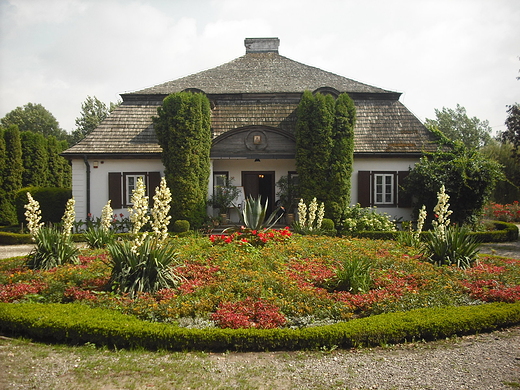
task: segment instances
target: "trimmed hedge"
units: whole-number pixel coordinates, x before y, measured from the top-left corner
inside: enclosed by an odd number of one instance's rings
[[[26,210],[24,206],[28,203],[27,192],[29,192],[34,199],[39,202],[41,212],[42,222],[48,222],[57,223],[61,222],[65,209],[67,201],[72,197],[72,191],[70,188],[46,187],[28,187],[18,190],[15,196],[15,203],[18,221],[25,224],[25,212]]]
[[[499,221],[493,221],[496,230],[492,231],[476,232],[472,232],[469,234],[475,237],[479,243],[499,242],[509,242],[518,240],[519,236],[519,230],[517,224]],[[350,233],[344,235],[359,238],[365,238],[377,240],[397,240],[398,238],[399,232],[369,231],[362,231],[358,232]],[[427,234],[426,232],[422,232],[421,235]]]
[[[301,350],[337,347],[344,348],[363,346],[376,346],[416,340],[434,340],[453,336],[484,332],[520,324],[520,302],[511,304],[495,303],[471,306],[419,309],[407,312],[389,313],[332,325],[300,329],[271,329],[267,330],[251,329],[189,329],[163,323],[152,323],[105,309],[89,307],[78,303],[64,304],[48,304],[26,303],[16,304],[0,303],[0,330],[3,334],[24,336],[43,341],[73,344],[93,343],[104,346],[120,348],[144,348],[153,350],[162,349],[182,351],[194,350],[215,351],[250,351]]]

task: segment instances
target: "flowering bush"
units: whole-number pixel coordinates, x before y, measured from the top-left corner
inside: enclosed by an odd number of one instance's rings
[[[359,203],[348,208],[345,213],[345,216],[341,223],[345,232],[374,231],[395,231],[396,229],[395,224],[390,220],[390,216],[386,213],[378,213],[376,207],[372,207],[362,208]]]
[[[484,207],[484,216],[488,219],[510,222],[520,222],[520,203],[517,201],[515,201],[511,204],[502,205],[492,202]]]
[[[249,245],[256,247],[263,246],[270,241],[275,242],[283,242],[290,238],[292,234],[288,227],[281,229],[271,229],[266,231],[252,230],[241,226],[240,230],[227,234],[220,234],[210,235],[209,239],[212,243],[217,245],[228,244],[234,242],[243,245]]]
[[[317,199],[314,197],[308,207],[301,198],[298,207],[298,220],[294,224],[294,229],[297,233],[304,234],[321,234],[321,227],[325,212],[323,201],[318,207]]]
[[[216,312],[210,316],[221,328],[230,328],[234,329],[241,328],[249,328],[270,329],[280,327],[286,323],[286,319],[280,312],[279,308],[263,300],[254,300],[249,297],[244,300],[237,302],[224,302],[220,304]]]

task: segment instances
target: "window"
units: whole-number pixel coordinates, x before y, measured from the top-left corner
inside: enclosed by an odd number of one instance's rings
[[[394,205],[394,174],[374,174],[374,197],[373,197],[375,205],[388,205],[386,204]]]
[[[228,182],[228,172],[214,172],[213,175],[213,192],[214,196],[218,187],[223,187],[227,186]]]
[[[146,188],[146,195],[149,197],[150,207],[153,207],[153,195],[155,194],[155,190],[160,184],[161,177],[159,172],[111,172],[108,174],[109,186],[109,198],[111,201],[111,207],[114,209],[119,209],[131,206],[131,199],[132,193],[136,186],[138,177],[142,177]]]
[[[142,179],[144,184],[146,185],[146,174],[126,174],[126,173],[122,176],[124,177],[125,195],[125,204],[128,205],[133,205],[132,201],[131,200],[133,193],[133,192],[137,187],[137,183],[140,177]],[[147,194],[150,191],[146,191]]]
[[[398,207],[407,208],[411,207],[411,199],[402,191],[401,187],[410,171],[398,171],[394,172],[382,171],[358,171],[358,197],[357,202],[363,207],[369,207],[373,206],[382,207]]]

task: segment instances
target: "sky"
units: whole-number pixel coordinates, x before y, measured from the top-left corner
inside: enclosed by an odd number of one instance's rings
[[[504,131],[507,106],[520,100],[520,2],[512,0],[215,0],[0,0],[0,117],[30,102],[41,104],[56,117],[61,127],[69,132],[75,129],[75,119],[81,115],[81,105],[88,96],[95,96],[106,104],[120,100],[119,94],[138,90],[215,67],[245,54],[244,38],[278,37],[280,41],[279,53],[293,60],[371,85],[402,93],[401,100],[420,120],[435,119],[435,109],[465,107],[469,116],[488,121],[495,132]]]

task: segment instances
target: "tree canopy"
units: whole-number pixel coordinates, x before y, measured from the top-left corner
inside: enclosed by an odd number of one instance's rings
[[[456,110],[443,107],[441,110],[435,109],[436,119],[426,119],[425,123],[430,129],[435,128],[441,131],[445,136],[454,141],[460,141],[468,148],[477,149],[487,144],[491,139],[491,134],[492,130],[487,120],[482,121],[475,117],[469,118],[465,108],[457,104]]]
[[[87,96],[86,100],[81,104],[81,115],[75,119],[76,128],[72,133],[71,140],[72,144],[77,143],[90,133],[116,108],[122,103],[120,102],[114,103],[110,102],[109,107],[104,103],[102,102],[96,97]]]
[[[28,103],[22,107],[18,107],[8,113],[2,118],[0,120],[0,125],[5,128],[7,128],[12,125],[16,125],[20,132],[31,131],[35,133],[39,133],[46,137],[53,136],[60,140],[68,140],[69,137],[66,131],[60,128],[59,124],[55,117],[46,109],[40,104]]]
[[[506,126],[506,130],[501,134],[501,138],[502,142],[509,142],[513,145],[514,157],[520,160],[520,104],[516,103],[514,105],[508,106],[508,111],[507,109],[508,116],[505,122]]]

